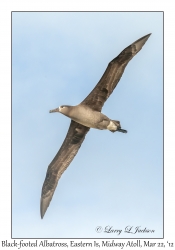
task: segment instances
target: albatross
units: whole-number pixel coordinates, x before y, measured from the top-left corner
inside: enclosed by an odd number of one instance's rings
[[[79,105],[75,106],[63,105],[55,109],[48,111],[51,113],[58,112],[63,114],[71,119],[70,126],[67,133],[66,137],[60,149],[48,167],[45,179],[43,184],[41,196],[40,206],[40,210],[41,218],[43,218],[46,211],[50,203],[60,178],[63,173],[67,168],[77,153],[88,131],[92,128],[103,130],[106,129],[112,132],[118,132],[127,133],[127,130],[121,128],[120,121],[111,119],[102,113],[101,112],[103,106],[105,102],[114,90],[120,79],[128,62],[140,51],[147,40],[151,34],[151,33],[137,40],[133,43],[127,47],[116,57],[109,63],[103,75],[100,80],[95,87],[90,93]]]

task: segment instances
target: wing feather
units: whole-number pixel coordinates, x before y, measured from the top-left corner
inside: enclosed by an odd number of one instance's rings
[[[84,126],[72,120],[66,137],[60,149],[48,167],[44,183],[43,184],[41,198],[40,209],[41,217],[42,219],[49,205],[57,185],[58,181],[63,173],[69,165],[78,151],[86,135],[90,128]]]
[[[98,111],[100,112],[105,102],[111,94],[115,88],[119,81],[123,73],[125,68],[128,63],[141,49],[151,34],[149,34],[139,39],[130,45],[126,48],[115,58],[109,63],[107,68],[99,82],[86,98],[82,101],[82,104],[88,105],[90,107],[94,110]]]

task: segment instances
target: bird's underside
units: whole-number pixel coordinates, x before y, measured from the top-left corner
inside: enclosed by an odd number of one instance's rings
[[[80,124],[75,121],[71,120],[70,126],[65,139],[60,149],[48,167],[44,183],[43,182],[40,207],[41,217],[42,219],[49,205],[57,185],[58,181],[63,173],[69,165],[78,151],[86,135],[90,128],[86,126]],[[81,104],[90,107],[92,110],[101,112],[101,110],[105,102],[113,91],[120,79],[128,62],[139,52],[151,34],[149,34],[141,38],[136,41],[123,50],[120,54],[109,63],[107,68],[99,82],[86,98],[82,102]]]

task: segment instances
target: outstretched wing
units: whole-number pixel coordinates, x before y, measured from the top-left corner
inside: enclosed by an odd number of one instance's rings
[[[41,199],[40,208],[41,217],[42,219],[49,205],[57,185],[58,181],[63,173],[69,165],[78,151],[84,139],[86,134],[89,130],[91,128],[89,128],[78,123],[72,120],[67,134],[65,139],[60,149],[48,167],[44,183],[43,183]]]
[[[105,102],[113,91],[120,79],[128,62],[139,52],[151,34],[149,34],[139,39],[130,45],[126,48],[115,58],[109,63],[107,68],[102,77],[98,83],[88,96],[82,101],[82,104],[88,105],[92,109],[100,112]]]

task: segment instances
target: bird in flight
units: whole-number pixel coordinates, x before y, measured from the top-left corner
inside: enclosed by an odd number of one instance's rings
[[[103,106],[105,102],[114,90],[120,79],[128,62],[139,52],[151,34],[149,34],[139,39],[127,47],[115,58],[109,63],[103,75],[100,80],[95,87],[85,99],[77,106],[73,106],[63,105],[57,108],[49,111],[50,113],[54,112],[58,112],[63,114],[71,119],[70,127],[69,128],[65,139],[60,149],[48,167],[45,179],[43,184],[41,197],[40,208],[41,218],[43,218],[52,198],[58,182],[62,174],[67,168],[77,153],[88,131],[92,128],[100,129],[101,130],[106,129],[112,132],[117,132],[127,133],[126,130],[121,128],[120,121],[110,119],[105,115],[101,111]]]

